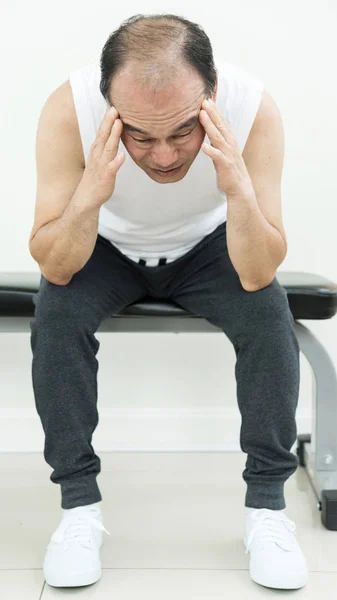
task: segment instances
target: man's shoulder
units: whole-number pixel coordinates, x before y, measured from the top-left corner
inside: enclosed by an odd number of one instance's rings
[[[53,115],[55,120],[68,130],[66,132],[72,136],[78,157],[80,166],[85,167],[85,162],[81,138],[72,89],[69,79],[67,79],[51,93],[47,100],[50,111]]]

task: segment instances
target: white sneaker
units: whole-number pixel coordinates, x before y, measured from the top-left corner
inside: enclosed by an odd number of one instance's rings
[[[103,531],[110,535],[103,525],[103,519],[99,505],[96,503],[91,505],[82,506],[71,509],[63,510],[63,516],[59,526],[52,536],[48,547],[44,562],[43,569],[46,582],[51,586],[58,587],[72,587],[89,585],[98,581],[101,577],[101,564],[99,552],[103,542]]]
[[[284,513],[267,509],[256,509],[246,516],[246,521],[244,541],[246,553],[250,552],[250,577],[256,583],[266,587],[280,589],[298,589],[304,587],[308,580],[308,570],[305,557],[295,537],[296,526]]]

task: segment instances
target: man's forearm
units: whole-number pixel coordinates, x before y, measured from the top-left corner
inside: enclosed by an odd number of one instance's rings
[[[79,184],[70,202],[66,208],[62,216],[42,226],[30,241],[30,253],[39,265],[41,272],[49,282],[59,285],[67,285],[75,273],[82,269],[89,260],[94,250],[97,239],[100,206],[94,200],[94,193],[88,189],[82,179]]]
[[[255,195],[248,198],[227,198],[227,223],[226,227],[228,252],[233,265],[239,276],[242,285],[246,291],[256,291],[270,284],[274,278],[278,267],[283,261],[287,252],[287,245],[280,232],[267,221],[260,209]]]

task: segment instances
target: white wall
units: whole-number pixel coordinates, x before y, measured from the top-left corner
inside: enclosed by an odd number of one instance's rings
[[[286,148],[283,181],[283,218],[288,240],[288,254],[280,269],[317,273],[337,281],[336,238],[337,201],[336,156],[337,125],[336,104],[337,6],[333,0],[253,0],[219,0],[201,3],[173,0],[161,3],[147,0],[120,2],[98,0],[46,1],[2,0],[0,5],[1,115],[0,155],[1,169],[0,271],[39,271],[27,248],[33,221],[36,185],[35,154],[35,134],[41,108],[48,95],[67,78],[69,72],[98,59],[107,37],[126,18],[138,13],[174,12],[201,24],[211,39],[214,51],[261,78],[281,109],[285,128]],[[236,402],[234,371],[234,350],[223,334],[102,334],[97,334],[100,341],[99,398],[100,422],[94,436],[95,450],[124,449],[238,449],[240,417]],[[28,333],[0,335],[0,451],[43,451],[43,432],[35,408],[31,377],[31,348]],[[301,357],[302,374],[298,416],[299,432],[310,431],[311,387],[310,370],[305,359]],[[318,322],[305,322],[326,347],[337,365],[337,323],[336,319]]]

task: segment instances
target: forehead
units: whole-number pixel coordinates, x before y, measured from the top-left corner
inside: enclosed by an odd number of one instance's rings
[[[141,72],[137,71],[137,65],[131,65],[116,75],[111,83],[110,91],[113,96],[124,102],[140,99],[143,101],[158,104],[162,103],[166,104],[171,101],[180,97],[183,101],[194,95],[204,87],[204,83],[200,75],[197,71],[191,69],[177,68],[174,75],[170,74],[166,74],[162,71],[158,72],[153,71],[151,75],[142,76]]]
[[[119,75],[112,81],[109,92],[109,100],[111,104],[116,106],[117,109],[136,114],[142,112],[155,114],[159,117],[168,113],[177,111],[178,112],[186,108],[190,110],[195,110],[198,106],[198,102],[204,91],[204,83],[199,75],[193,74],[186,75],[172,82],[165,82],[157,86],[153,83],[143,84],[134,76],[129,73],[124,73]]]
[[[184,129],[186,129],[195,125],[199,122],[199,116],[198,116],[200,111],[198,111],[198,113],[194,115],[187,120],[177,126],[173,129],[172,133],[176,133]],[[136,132],[145,135],[150,135],[150,133],[146,131],[145,130],[134,126],[126,122],[122,119],[123,123],[123,130],[131,132]]]
[[[172,82],[166,82],[165,87],[161,86],[155,89],[142,86],[134,73],[127,71],[117,76],[111,85],[110,94],[111,105],[116,106],[123,124],[123,131],[134,132],[150,137],[153,135],[146,129],[151,129],[155,122],[162,122],[171,123],[170,134],[175,134],[186,128],[195,126],[199,121],[199,115],[204,97],[204,85],[200,76],[194,72],[184,72],[184,76]]]

